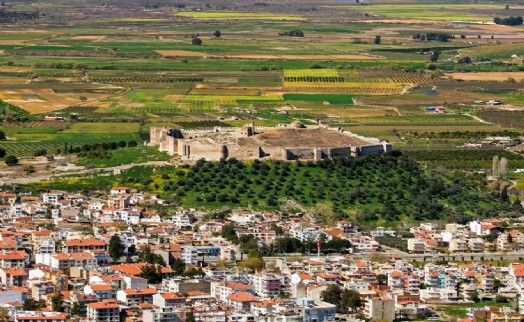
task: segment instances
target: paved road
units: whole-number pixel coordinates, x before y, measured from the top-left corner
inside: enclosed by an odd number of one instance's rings
[[[150,161],[145,163],[133,164],[126,164],[114,167],[100,168],[87,169],[76,171],[68,171],[61,173],[57,173],[42,175],[37,175],[25,176],[17,178],[0,178],[0,184],[24,184],[36,182],[47,181],[64,176],[74,176],[76,175],[81,176],[87,174],[91,174],[108,175],[112,174],[116,170],[124,170],[129,169],[135,166],[158,166],[169,165],[170,163],[166,161]]]

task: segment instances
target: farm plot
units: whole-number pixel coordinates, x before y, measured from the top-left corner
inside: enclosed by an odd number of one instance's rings
[[[123,123],[101,122],[79,122],[71,125],[69,129],[63,131],[63,133],[138,133],[140,128],[140,124],[136,123]]]
[[[90,80],[94,82],[101,83],[112,83],[116,84],[137,83],[188,83],[203,82],[205,78],[197,77],[149,77],[145,76],[141,77],[137,76],[131,77],[91,77]]]
[[[89,50],[81,49],[10,49],[3,52],[4,55],[14,55],[37,56],[49,56],[72,57],[110,57],[114,56],[114,52],[110,50],[106,49],[87,49]]]
[[[459,4],[414,4],[406,5],[384,4],[369,6],[328,6],[331,8],[344,9],[363,12],[371,14],[394,18],[412,18],[421,20],[466,21],[488,21],[493,19],[489,15],[495,10],[500,9],[500,6],[494,5],[475,5],[475,6]]]
[[[339,70],[333,69],[287,69],[283,71],[283,76],[286,77],[337,77],[341,76],[338,71]]]
[[[391,82],[405,84],[423,84],[432,81],[430,78],[422,76],[396,76],[391,77],[387,77]]]
[[[240,100],[247,101],[275,101],[282,100],[282,97],[278,95],[261,95],[257,96],[253,95],[186,95],[182,100],[183,102],[194,101],[203,101],[226,102],[235,102]]]
[[[6,149],[7,153],[22,158],[27,158],[32,157],[35,151],[45,149],[48,154],[52,155],[58,152],[58,148],[62,150],[67,142],[69,147],[74,146],[81,146],[85,144],[126,141],[133,140],[140,142],[141,140],[138,133],[66,133],[44,134],[16,134],[16,141],[3,141],[0,143],[0,147]]]
[[[340,75],[336,69],[298,69],[294,70],[284,70],[283,74],[285,82],[344,82],[345,78]]]
[[[0,147],[6,150],[7,155],[14,155],[20,158],[32,158],[35,151],[40,150],[46,150],[48,154],[53,154],[64,145],[61,143],[53,143],[35,142],[21,143],[1,142]]]
[[[10,128],[17,129],[63,129],[67,127],[69,123],[65,122],[55,121],[28,121],[30,122],[26,122],[14,123],[13,122],[7,123],[2,123],[2,127],[8,129],[12,129]]]
[[[194,101],[188,100],[190,101],[183,102],[179,104],[180,109],[184,112],[195,113],[212,113],[216,112],[221,108],[219,102],[213,101],[207,100],[209,101],[192,100]],[[233,101],[221,101],[220,103],[225,104]]]
[[[233,12],[201,12],[193,11],[191,12],[178,12],[175,16],[195,19],[214,20],[263,20],[292,21],[300,21],[307,20],[303,17],[293,15],[289,15],[266,13]]]
[[[297,101],[318,102],[322,102],[326,101],[332,104],[353,104],[353,95],[348,95],[340,94],[342,95],[332,94],[284,94],[284,100]]]
[[[352,118],[346,119],[346,122],[374,126],[384,125],[407,126],[457,126],[480,125],[480,122],[472,117],[465,115],[415,115],[411,116],[395,116],[363,118]]]
[[[482,72],[460,73],[446,73],[443,77],[451,76],[455,79],[469,81],[506,81],[510,77],[517,81],[524,80],[524,71],[522,72]]]
[[[74,92],[70,92],[70,90],[60,93],[60,90],[52,90],[49,86],[61,88],[63,84],[42,84],[45,88],[21,89],[5,89],[0,96],[5,101],[20,107],[32,114],[36,114],[47,113],[65,108],[71,105],[76,105],[81,103],[98,101],[107,97],[110,94],[104,93],[93,93],[87,92],[83,89],[74,90]]]
[[[260,94],[260,90],[256,89],[230,89],[222,88],[224,89],[206,88],[200,88],[196,89],[192,89],[189,94],[192,95],[230,95],[253,96],[259,96]]]

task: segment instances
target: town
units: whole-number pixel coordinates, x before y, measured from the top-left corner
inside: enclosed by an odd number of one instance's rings
[[[205,0],[0,0],[0,322],[404,322],[524,322],[524,3],[489,0]]]
[[[464,224],[446,224],[422,223],[401,236],[399,232],[381,227],[366,232],[346,221],[338,221],[334,226],[321,226],[297,215],[251,211],[207,212],[192,210],[164,211],[157,207],[166,202],[155,195],[119,186],[111,188],[107,196],[98,198],[55,191],[35,195],[0,192],[0,215],[2,219],[0,253],[0,307],[3,314],[17,321],[67,320],[90,321],[189,321],[336,321],[374,321],[417,320],[424,316],[436,320],[472,321],[481,318],[497,321],[518,321],[524,318],[524,264],[517,263],[524,258],[524,234],[519,230],[524,224],[524,218],[475,220]],[[453,316],[456,307],[464,310],[464,318]]]

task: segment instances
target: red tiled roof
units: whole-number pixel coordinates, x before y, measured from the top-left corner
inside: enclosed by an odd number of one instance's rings
[[[81,239],[83,240],[78,239],[70,240],[66,241],[66,245],[67,247],[80,246],[105,246],[108,244],[104,241],[93,238],[89,239]]]
[[[169,293],[162,293],[161,295],[164,299],[169,300],[185,299],[184,296],[181,295],[176,293],[171,292]]]
[[[10,268],[8,269],[4,269],[4,271],[6,275],[17,276],[28,276],[28,274],[24,269],[20,269]]]
[[[108,291],[112,290],[112,286],[107,284],[92,284],[90,286],[93,291]]]
[[[23,260],[26,258],[27,254],[23,251],[15,251],[13,252],[0,254],[0,259],[5,260]]]
[[[95,309],[114,309],[119,308],[119,306],[116,301],[117,300],[107,300],[103,301],[94,303],[90,303],[86,304],[87,306],[92,308]]]
[[[257,298],[253,295],[251,293],[245,292],[237,292],[239,293],[230,294],[228,297],[228,299],[239,302],[253,302],[257,301]]]

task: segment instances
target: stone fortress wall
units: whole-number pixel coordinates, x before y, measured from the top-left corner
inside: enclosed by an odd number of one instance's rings
[[[298,122],[291,125],[272,127],[256,127],[253,123],[242,128],[218,127],[200,130],[186,130],[163,127],[150,127],[150,145],[159,146],[160,151],[165,151],[172,155],[178,154],[183,161],[194,161],[199,159],[214,160],[233,158],[241,160],[267,159],[286,160],[319,160],[327,158],[365,155],[377,153],[383,153],[391,151],[391,145],[376,138],[368,138],[337,129],[319,126],[306,127]]]

